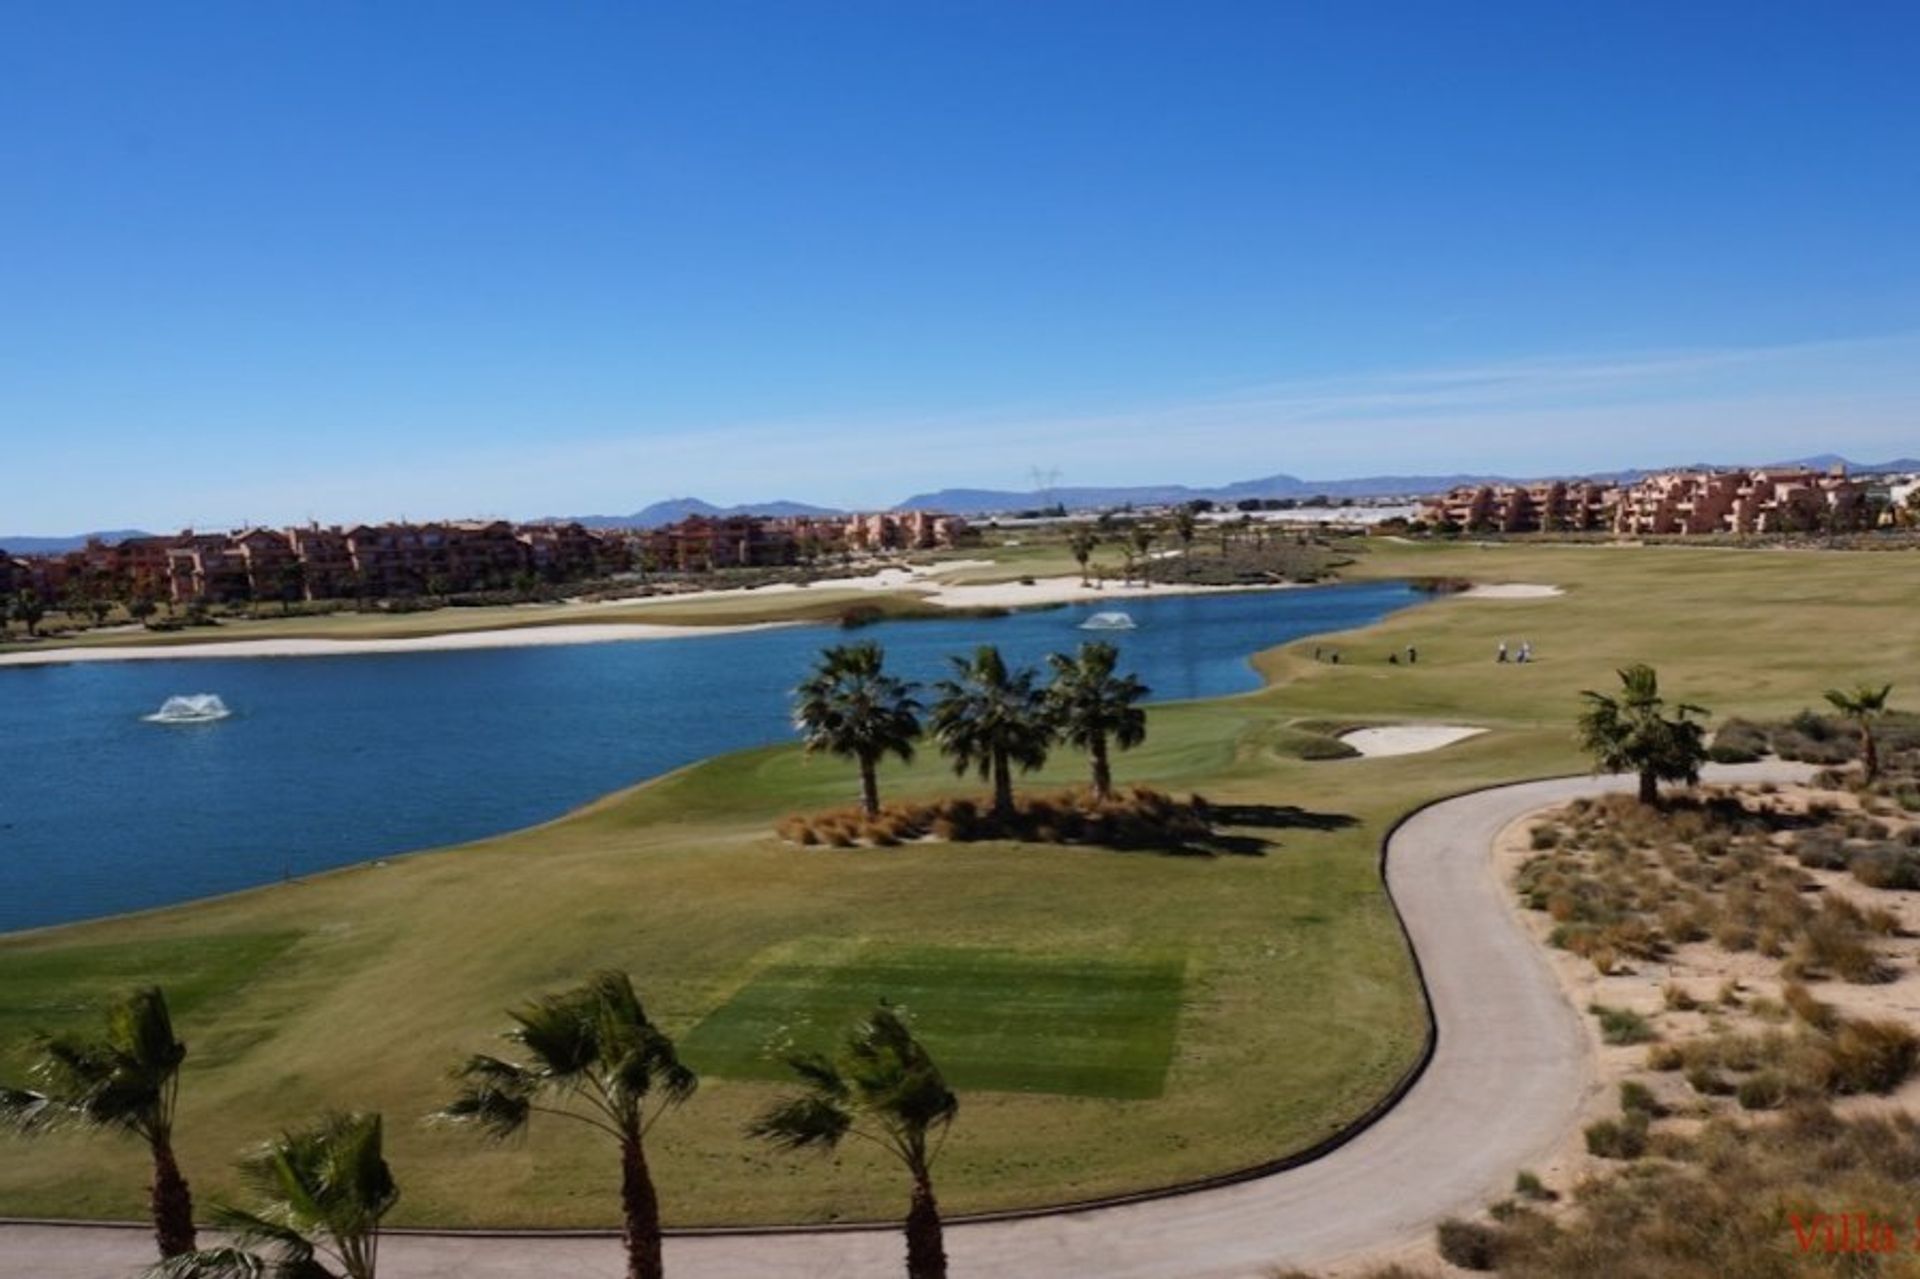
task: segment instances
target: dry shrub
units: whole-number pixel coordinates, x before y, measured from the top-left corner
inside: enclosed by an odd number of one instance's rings
[[[1494,1226],[1451,1218],[1440,1221],[1436,1231],[1437,1245],[1442,1258],[1454,1266],[1471,1271],[1489,1271],[1499,1268],[1502,1249],[1503,1232]]]
[[[1782,999],[1795,1016],[1812,1029],[1821,1032],[1831,1032],[1838,1025],[1838,1015],[1834,1007],[1819,1000],[1801,982],[1793,981],[1786,984],[1782,991]]]
[[[1684,987],[1674,982],[1669,982],[1663,988],[1663,1002],[1670,1011],[1692,1011],[1699,1007],[1698,1002]]]
[[[890,848],[929,836],[945,842],[1007,839],[1046,843],[1093,843],[1122,848],[1180,849],[1206,845],[1213,836],[1210,806],[1199,794],[1182,801],[1147,787],[1136,787],[1102,804],[1083,789],[1017,797],[1012,817],[1001,818],[972,797],[954,797],[925,802],[892,802],[871,818],[855,807],[786,816],[776,823],[776,831],[789,842],[847,847],[862,844]]]
[[[1910,1076],[1920,1052],[1920,1038],[1903,1023],[1887,1020],[1845,1020],[1833,1034],[1829,1050],[1833,1068],[1831,1089],[1840,1093],[1887,1093],[1896,1088]]]
[[[1894,974],[1872,944],[1862,911],[1843,899],[1828,894],[1819,909],[1808,917],[1783,971],[1790,978],[1830,974],[1860,985],[1889,981]]]
[[[1920,1126],[1908,1115],[1842,1120],[1823,1104],[1790,1104],[1779,1119],[1762,1121],[1713,1120],[1695,1137],[1662,1150],[1672,1162],[1643,1162],[1592,1178],[1579,1190],[1579,1211],[1550,1222],[1518,1222],[1499,1237],[1499,1270],[1506,1279],[1692,1279],[1703,1276],[1782,1279],[1798,1275],[1907,1275],[1898,1258],[1802,1256],[1795,1251],[1789,1213],[1871,1211],[1881,1219],[1904,1222],[1920,1217]]]
[[[1596,1157],[1628,1161],[1637,1159],[1647,1151],[1648,1125],[1645,1114],[1633,1112],[1618,1120],[1604,1119],[1587,1126],[1584,1131],[1587,1151]]]

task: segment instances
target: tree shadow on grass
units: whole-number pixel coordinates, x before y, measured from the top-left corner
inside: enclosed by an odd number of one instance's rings
[[[1318,812],[1292,805],[1242,804],[1211,804],[1207,808],[1211,829],[1207,834],[1191,836],[1179,841],[1155,845],[1107,845],[1119,851],[1161,853],[1165,855],[1203,857],[1229,856],[1262,857],[1280,846],[1281,841],[1273,832],[1296,830],[1327,832],[1348,829],[1359,824],[1359,818],[1343,813]]]

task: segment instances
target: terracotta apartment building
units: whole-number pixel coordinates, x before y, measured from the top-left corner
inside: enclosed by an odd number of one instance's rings
[[[1767,468],[1741,471],[1676,471],[1650,475],[1629,486],[1557,481],[1532,485],[1472,486],[1455,489],[1422,505],[1422,518],[1433,524],[1449,524],[1464,529],[1509,532],[1602,531],[1625,535],[1684,535],[1774,533],[1866,528],[1874,518],[1868,482],[1837,472],[1825,473],[1799,468]]]
[[[703,572],[726,568],[782,566],[836,552],[922,549],[959,544],[968,528],[958,517],[918,511],[846,517],[694,517],[657,530],[589,529],[576,522],[516,525],[506,521],[467,521],[289,528],[252,527],[224,533],[185,531],[172,537],[139,537],[112,543],[92,539],[81,549],[60,555],[10,558],[0,551],[0,596],[31,588],[51,602],[77,595],[98,598],[217,603],[401,597],[511,588],[530,578],[550,582],[574,581],[626,571]]]

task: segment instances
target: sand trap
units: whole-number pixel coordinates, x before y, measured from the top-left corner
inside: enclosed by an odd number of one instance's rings
[[[1476,585],[1461,593],[1463,598],[1498,599],[1532,599],[1558,596],[1564,593],[1561,587],[1548,584],[1505,583]]]
[[[1438,725],[1403,725],[1360,729],[1343,734],[1339,739],[1366,757],[1396,756],[1431,751],[1486,732],[1484,728]]]

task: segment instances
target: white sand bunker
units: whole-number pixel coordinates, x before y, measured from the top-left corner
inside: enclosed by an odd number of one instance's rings
[[[1561,587],[1548,584],[1504,583],[1476,585],[1462,593],[1464,598],[1499,599],[1531,599],[1557,596],[1564,593]]]
[[[1485,732],[1483,728],[1440,725],[1402,725],[1359,729],[1341,735],[1340,740],[1367,757],[1394,756],[1432,751]]]

